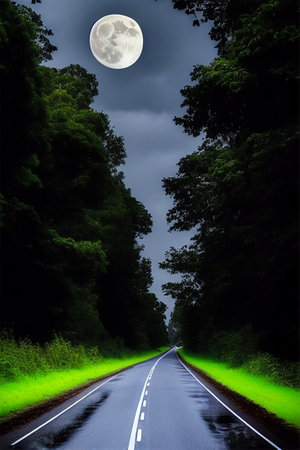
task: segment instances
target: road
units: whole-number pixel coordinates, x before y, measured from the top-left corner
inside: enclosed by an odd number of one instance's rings
[[[51,449],[79,450],[203,450],[279,448],[256,433],[225,407],[199,382],[198,376],[185,367],[178,359],[174,348],[168,353],[137,365],[106,380],[97,383],[83,392],[26,425],[0,438],[0,449]]]

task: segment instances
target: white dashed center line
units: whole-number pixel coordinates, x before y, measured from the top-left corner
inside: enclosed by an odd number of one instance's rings
[[[141,421],[144,421],[145,417],[145,413],[143,412],[142,411],[140,418]]]
[[[135,448],[135,444],[136,442],[140,442],[142,438],[142,431],[141,429],[137,429],[138,423],[141,416],[141,411],[142,403],[143,401],[143,407],[145,407],[147,402],[143,399],[145,395],[146,387],[150,385],[149,381],[151,378],[156,367],[160,360],[170,353],[171,352],[175,350],[171,349],[170,350],[162,355],[155,363],[152,367],[146,379],[145,384],[142,390],[138,405],[136,411],[131,431],[129,443],[128,448],[128,450],[134,450]]]
[[[137,436],[137,442],[141,442],[142,438],[142,430],[140,429],[138,429]]]

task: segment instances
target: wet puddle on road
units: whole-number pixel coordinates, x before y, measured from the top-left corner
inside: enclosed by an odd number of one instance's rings
[[[259,436],[218,402],[215,398],[210,395],[203,387],[200,386],[192,389],[187,389],[187,393],[191,398],[195,399],[200,416],[206,423],[213,436],[219,443],[221,449],[236,449],[240,450],[253,449],[268,449],[273,448],[270,444]]]
[[[91,402],[82,410],[81,414],[77,415],[70,420],[69,423],[65,424],[56,431],[49,432],[39,437],[35,440],[29,443],[25,439],[24,443],[20,443],[13,447],[16,449],[20,449],[37,450],[47,449],[60,448],[65,445],[76,432],[81,429],[88,420],[97,410],[110,395],[110,391],[106,391],[99,396],[95,401]]]
[[[110,383],[114,383],[118,382],[122,379],[124,378],[121,376],[119,376],[110,380]]]

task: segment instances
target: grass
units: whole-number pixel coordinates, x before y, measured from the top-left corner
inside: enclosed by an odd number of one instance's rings
[[[255,375],[248,373],[243,367],[233,368],[227,364],[207,359],[202,358],[198,355],[192,354],[180,349],[179,354],[190,364],[200,369],[208,375],[231,389],[256,403],[285,421],[289,424],[300,428],[300,390],[277,384],[268,380],[265,376],[259,375]]]
[[[2,419],[28,407],[44,401],[88,382],[108,375],[153,357],[168,349],[168,347],[162,347],[156,350],[145,352],[125,354],[119,357],[111,358],[103,358],[96,349],[86,349],[81,346],[75,346],[60,338],[56,338],[53,342],[43,347],[31,344],[28,340],[17,343],[11,339],[0,339],[0,375],[1,379],[0,388],[0,418]]]

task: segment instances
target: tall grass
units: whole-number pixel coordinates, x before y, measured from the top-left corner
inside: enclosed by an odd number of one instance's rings
[[[0,382],[17,379],[26,375],[35,374],[41,374],[46,373],[52,370],[58,370],[66,368],[73,368],[80,367],[99,361],[102,357],[99,351],[96,347],[92,348],[86,348],[81,345],[73,346],[70,342],[66,341],[60,337],[56,337],[53,341],[42,346],[32,343],[28,338],[17,343],[14,339],[6,338],[0,339]]]
[[[274,382],[264,375],[249,373],[246,365],[241,367],[230,367],[228,364],[207,359],[180,349],[179,354],[190,364],[200,369],[213,378],[225,386],[251,400],[290,424],[300,428],[300,389],[284,386]],[[259,369],[257,364],[256,369]]]
[[[0,418],[4,418],[18,411],[62,393],[85,383],[110,374],[153,357],[167,350],[167,346],[153,351],[136,353],[128,351],[123,353],[120,357],[110,358],[103,357],[97,348],[86,348],[80,345],[75,346],[57,336],[53,341],[43,346],[33,344],[28,340],[24,340],[18,343],[12,339],[6,338],[0,339]]]

